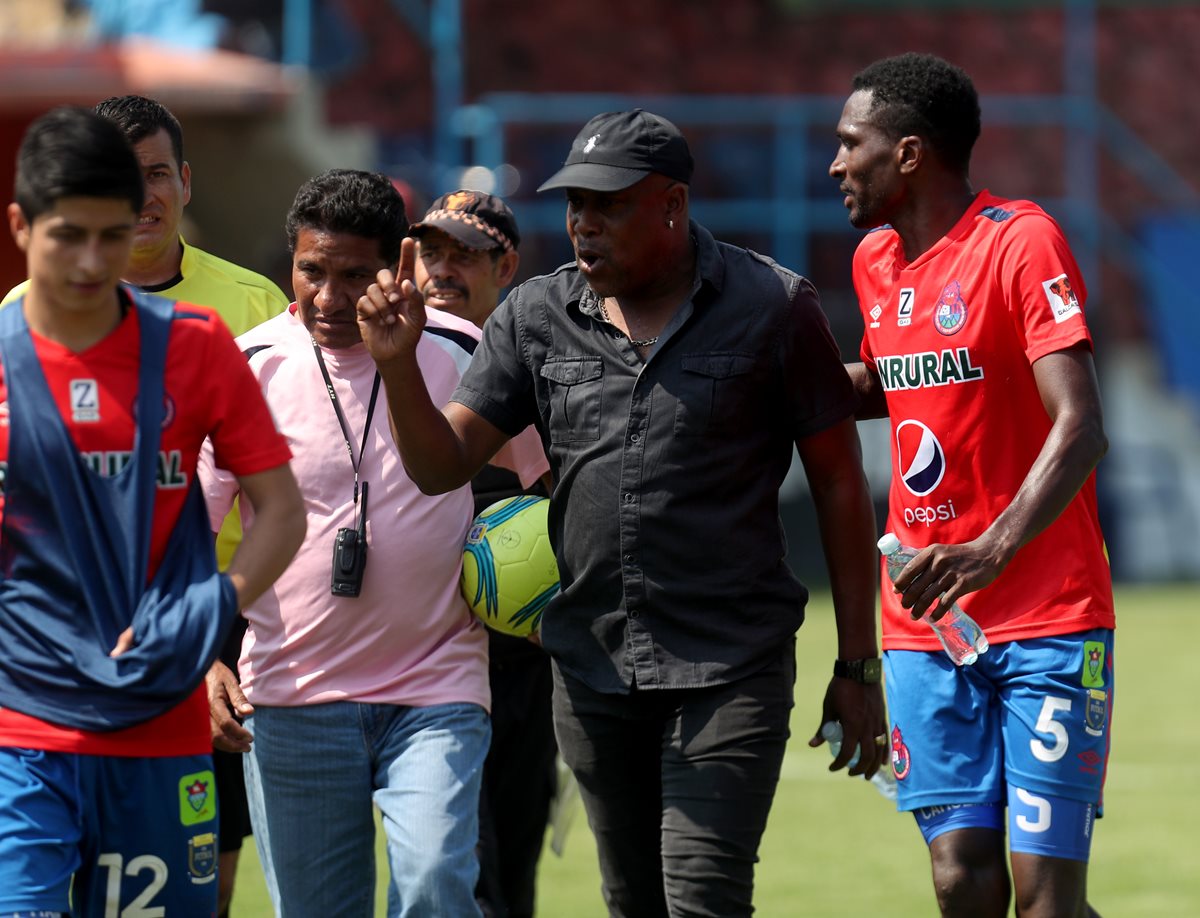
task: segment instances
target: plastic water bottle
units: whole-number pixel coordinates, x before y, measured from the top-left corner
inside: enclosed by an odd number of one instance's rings
[[[930,620],[927,615],[924,619],[937,635],[947,654],[957,666],[971,665],[990,648],[987,638],[978,624],[955,603],[936,621]],[[886,533],[878,542],[878,548],[885,557],[889,578],[893,581],[919,551],[902,545],[893,533]]]
[[[896,780],[889,761],[885,762],[876,772],[870,780],[878,792],[888,800],[895,801],[897,795]],[[821,735],[825,740],[833,756],[837,756],[841,748],[843,737],[842,725],[836,721],[830,721],[823,724],[821,728]],[[860,751],[857,747],[847,767],[853,767],[858,761]]]

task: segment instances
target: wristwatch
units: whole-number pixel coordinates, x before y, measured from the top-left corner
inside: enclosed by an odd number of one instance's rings
[[[847,678],[863,684],[879,684],[882,676],[882,663],[880,658],[864,658],[866,659],[844,660],[838,659],[834,661],[833,673],[835,677]]]

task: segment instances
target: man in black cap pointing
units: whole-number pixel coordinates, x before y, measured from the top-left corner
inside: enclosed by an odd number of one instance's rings
[[[481,344],[450,403],[440,410],[426,395],[412,354],[426,315],[413,275],[411,246],[402,256],[398,275],[384,270],[359,303],[359,325],[388,390],[393,432],[409,473],[427,493],[453,488],[468,480],[506,440],[533,422],[542,434],[554,477],[549,524],[561,575],[561,592],[544,614],[541,641],[554,660],[556,729],[563,758],[576,774],[599,850],[605,899],[611,916],[748,915],[752,910],[753,867],[781,767],[792,704],[795,635],[808,594],[787,567],[777,497],[796,445],[808,476],[830,571],[838,631],[837,658],[820,721],[841,720],[847,741],[834,766],[846,765],[857,743],[864,752],[850,773],[872,775],[882,760],[883,713],[874,619],[875,525],[853,420],[856,401],[811,283],[764,257],[717,241],[687,214],[692,161],[685,138],[667,119],[639,110],[598,115],[581,130],[562,169],[539,189],[563,188],[575,261],[516,288],[488,321]]]

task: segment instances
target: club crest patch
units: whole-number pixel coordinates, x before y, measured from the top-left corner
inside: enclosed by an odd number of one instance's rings
[[[1105,688],[1104,669],[1105,646],[1102,642],[1094,641],[1085,641],[1083,647],[1083,659],[1081,685],[1086,688]]]
[[[194,884],[201,885],[211,883],[216,879],[217,861],[217,841],[216,834],[211,832],[196,835],[191,837],[188,842],[188,868],[190,881]]]
[[[214,774],[210,769],[201,772],[184,775],[179,782],[180,814],[181,824],[186,826],[195,825],[214,820],[217,814]]]
[[[968,310],[966,302],[962,295],[961,286],[957,280],[952,280],[943,290],[934,311],[934,322],[938,332],[944,335],[952,335],[958,332],[966,322]]]
[[[170,427],[175,420],[176,408],[174,400],[168,393],[164,393],[163,404],[163,417],[161,426],[164,430]],[[136,395],[130,405],[130,413],[132,417],[137,418],[138,402]]]
[[[1043,289],[1055,319],[1056,323],[1061,323],[1074,316],[1082,313],[1078,298],[1072,287],[1065,273],[1042,283]]]
[[[901,731],[898,725],[892,729],[891,740],[891,763],[894,774],[897,780],[904,780],[910,771],[911,763],[909,750],[903,740]]]
[[[1107,721],[1107,707],[1108,695],[1107,691],[1099,689],[1089,689],[1085,710],[1085,731],[1091,736],[1102,736]]]

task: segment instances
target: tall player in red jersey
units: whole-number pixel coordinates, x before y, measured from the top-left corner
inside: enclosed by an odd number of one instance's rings
[[[884,662],[899,807],[913,812],[930,849],[937,899],[944,915],[1004,916],[1013,892],[1022,917],[1095,915],[1086,902],[1086,878],[1092,828],[1107,760],[1113,683],[1111,582],[1097,517],[1094,469],[1107,448],[1080,274],[1059,226],[1035,204],[971,190],[969,156],[981,129],[977,92],[964,72],[931,55],[907,54],[877,62],[857,75],[837,128],[840,145],[831,166],[854,226],[869,231],[854,256],[854,282],[865,324],[860,363],[849,367],[862,401],[859,417],[890,417],[893,435],[888,527],[905,543],[922,549],[882,597]],[[982,625],[993,646],[972,666],[956,669],[921,616],[937,617],[955,600]]]
[[[115,124],[87,110],[64,107],[35,120],[22,141],[8,226],[26,256],[30,285],[25,295],[0,312],[0,864],[0,913],[8,915],[147,913],[208,917],[216,912],[216,829],[207,699],[202,679],[240,607],[260,595],[286,567],[303,536],[304,512],[288,463],[289,453],[232,338],[213,310],[143,294],[119,283],[129,258],[144,191],[138,160]],[[218,574],[204,504],[195,476],[198,453],[206,436],[239,479],[268,530],[244,541],[225,574]]]

